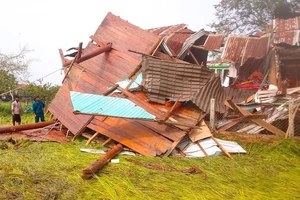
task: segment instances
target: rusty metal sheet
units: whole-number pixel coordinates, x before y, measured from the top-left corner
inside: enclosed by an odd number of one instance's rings
[[[188,52],[188,51],[192,46],[193,45],[197,42],[197,40],[201,39],[202,37],[206,35],[206,31],[202,30],[201,30],[199,31],[198,31],[194,33],[188,38],[187,38],[182,47],[181,50],[177,56],[177,58],[184,60],[184,59],[186,56]],[[199,43],[201,44],[197,44],[197,45],[201,45],[204,43]]]
[[[224,38],[224,34],[209,34],[203,46],[206,48],[204,49],[211,50],[220,49],[220,48],[222,45]]]
[[[163,104],[165,103],[166,99],[170,99],[173,101],[177,99],[181,95],[180,101],[188,101],[192,99],[194,93],[198,92],[201,87],[205,86],[205,85],[214,73],[210,70],[204,66],[188,64],[178,63],[160,60],[154,59],[150,57],[145,56],[143,59],[143,75],[143,79],[142,84],[147,91],[147,93],[149,100]]]
[[[300,16],[293,16],[295,17],[285,18],[277,18],[273,20],[273,27],[275,34],[274,43],[277,44],[285,43],[286,44],[299,46],[300,45],[299,41],[300,39]]]
[[[221,81],[220,77],[218,77],[212,76],[211,78],[205,86],[201,88],[196,92],[191,100],[196,105],[202,110],[207,113],[211,112],[210,111],[210,101],[213,97],[215,99],[216,105],[215,110],[218,112],[222,113],[225,111],[224,102],[225,98],[224,91],[221,85]]]
[[[293,31],[277,32],[275,34],[274,43],[277,44],[283,44],[281,43],[288,44],[294,46],[299,46],[300,30],[291,30]]]
[[[164,41],[164,42],[168,48],[169,49],[172,51],[172,55],[171,56],[177,57],[181,50],[185,41],[194,33],[192,30],[188,29],[183,29],[176,32]]]
[[[146,90],[147,95],[149,100],[158,103],[165,104],[165,100],[175,101],[180,97],[179,101],[183,102],[192,100],[202,111],[209,112],[209,102],[211,98],[215,98],[220,105],[217,106],[216,110],[220,112],[224,111],[221,105],[223,104],[224,96],[220,80],[214,77],[214,72],[204,66],[188,64],[178,63],[160,60],[145,56],[143,59],[143,80],[142,84]]]
[[[222,54],[222,59],[226,60],[230,60],[241,65],[239,67],[240,76],[246,78],[252,74],[252,73],[263,65],[266,59],[268,53],[270,40],[270,34],[266,34],[265,36],[259,37],[237,36],[230,35],[226,43],[224,50]]]
[[[223,60],[228,60],[232,61],[236,63],[241,59],[243,50],[246,45],[248,37],[246,36],[240,36],[230,35],[225,44],[223,52],[221,57],[222,57]]]
[[[151,53],[157,45],[160,40],[160,36],[151,33],[127,22],[109,12],[97,30],[94,35],[97,40],[106,43],[111,42],[113,48],[110,52],[98,55],[79,64],[75,64],[71,70],[69,76],[61,88],[56,95],[49,107],[49,111],[65,125],[72,133],[76,135],[80,133],[81,129],[85,127],[93,117],[86,115],[74,115],[72,109],[67,81],[70,81],[74,91],[95,94],[103,94],[110,86],[107,82],[96,79],[94,75],[99,76],[113,83],[120,81],[127,77],[131,74],[141,61],[141,55],[132,53],[127,50],[132,49],[145,53]],[[94,42],[90,42],[83,51],[81,56],[85,55],[99,47]]]
[[[174,25],[161,27],[149,29],[147,30],[150,32],[157,35],[164,36],[169,35],[179,30],[186,28],[188,26],[185,24],[176,24],[178,25]]]
[[[239,70],[240,72],[240,76],[248,78],[254,71],[260,69],[258,68],[262,67],[265,61],[269,50],[270,38],[270,34],[267,34],[259,38],[249,37],[247,40],[246,46],[245,46],[243,55],[242,56],[241,65]]]
[[[234,87],[224,87],[223,90],[224,88],[225,99],[227,100],[231,100],[235,103],[240,103],[244,101],[257,92],[257,90],[252,90],[242,89]]]

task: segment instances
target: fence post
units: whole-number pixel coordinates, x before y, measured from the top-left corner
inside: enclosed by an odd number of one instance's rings
[[[213,131],[214,133],[215,129],[215,100],[213,97],[210,102],[210,123],[211,131]]]
[[[294,101],[292,100],[290,101],[289,102],[289,134],[288,132],[289,136],[289,137],[293,137],[294,135]]]

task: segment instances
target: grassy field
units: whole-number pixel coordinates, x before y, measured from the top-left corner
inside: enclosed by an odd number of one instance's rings
[[[80,152],[80,148],[84,146],[85,141],[81,137],[72,144],[44,143],[25,141],[20,141],[16,144],[9,141],[0,142],[0,199],[104,199],[141,199],[145,200],[152,199],[299,199],[300,167],[300,143],[292,140],[283,140],[276,143],[239,143],[249,152],[244,155],[233,155],[234,161],[224,156],[212,157],[198,159],[178,158],[152,158],[140,156],[118,156],[120,163],[110,163],[94,178],[90,180],[83,180],[80,176],[82,169],[102,155]],[[199,167],[206,175],[206,180],[202,178],[201,174],[187,174],[179,172],[172,172],[145,168],[127,161],[128,158],[147,164],[154,163],[163,166],[174,167],[178,169],[186,169],[192,167]],[[92,144],[86,148],[101,148],[100,144]]]
[[[11,109],[10,104],[11,106],[11,102],[4,102],[0,101],[0,126],[8,126],[12,125],[12,120]],[[24,112],[24,109],[26,105],[26,103],[22,102],[21,101],[22,111],[23,111],[21,116],[22,122],[22,124],[34,123],[34,118],[33,113],[29,111],[30,112]],[[31,106],[31,104],[29,104],[26,106]]]

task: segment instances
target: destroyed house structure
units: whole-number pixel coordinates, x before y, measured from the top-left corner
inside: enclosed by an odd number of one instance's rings
[[[76,137],[88,131],[92,131],[93,135],[90,140],[95,138],[99,135],[105,136],[108,141],[115,141],[143,155],[150,156],[169,156],[174,149],[182,151],[177,145],[187,136],[192,142],[212,136],[203,119],[209,111],[209,102],[212,97],[216,100],[216,111],[224,113],[224,103],[225,97],[219,77],[211,70],[206,67],[208,51],[219,49],[224,39],[224,35],[210,34],[202,30],[195,32],[188,29],[182,24],[154,29],[144,30],[112,14],[109,12],[93,36],[89,36],[91,40],[84,49],[79,45],[78,52],[73,60],[66,60],[60,49],[61,60],[65,70],[65,77],[62,85],[49,107],[49,112]]]
[[[273,45],[270,58],[271,61],[269,65],[270,71],[269,79],[272,84],[279,86],[283,80],[288,79],[289,81],[289,87],[299,87],[300,85],[300,30],[300,10],[294,12],[286,14],[287,13],[279,13],[274,16],[273,25],[274,38]]]

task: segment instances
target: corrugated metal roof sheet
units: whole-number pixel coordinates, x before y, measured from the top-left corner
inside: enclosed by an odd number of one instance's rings
[[[71,90],[70,94],[73,106],[73,110],[76,112],[87,114],[105,116],[117,117],[121,118],[140,119],[154,120],[155,116],[147,112],[142,108],[138,106],[129,100],[125,98],[114,97],[83,93],[72,91]]]
[[[213,97],[215,100],[215,111],[223,113],[225,110],[224,102],[225,100],[224,91],[221,85],[221,81],[220,77],[211,76],[210,80],[208,81],[206,85],[199,89],[194,95],[192,99],[192,102],[205,112],[208,113],[210,112],[210,102]]]
[[[300,16],[296,16],[289,18],[285,19],[281,19],[277,18],[273,20],[273,27],[275,34],[274,43],[277,44],[283,43],[288,44],[294,46],[294,45],[299,46],[300,44]]]
[[[236,63],[241,59],[242,53],[246,45],[248,37],[246,36],[240,36],[230,35],[227,40],[225,44],[223,52],[221,57],[225,60],[230,60]]]
[[[146,90],[147,95],[149,100],[163,104],[164,104],[167,98],[168,100],[175,101],[180,95],[181,97],[179,101],[188,101],[192,100],[199,108],[206,112],[209,112],[209,103],[205,105],[210,99],[212,97],[219,99],[217,102],[223,102],[219,105],[223,104],[224,99],[224,95],[222,92],[221,84],[220,80],[215,80],[213,71],[204,66],[171,62],[167,61],[160,60],[145,56],[143,59],[143,80],[142,84]],[[221,112],[224,111],[220,106],[217,106],[217,111]]]
[[[191,35],[184,43],[180,52],[177,56],[177,58],[181,59],[183,60],[187,54],[188,51],[196,41],[206,34],[206,31],[202,30],[199,31]]]
[[[270,34],[267,34],[261,37],[236,36],[230,35],[225,45],[222,55],[222,59],[231,60],[236,63],[240,63],[240,76],[244,77],[248,77],[254,71],[261,67],[265,61],[266,57],[268,53],[270,40]]]
[[[204,48],[208,50],[212,50],[219,49],[220,48],[223,42],[224,38],[224,34],[209,34],[203,46],[206,47]]]
[[[184,43],[194,32],[192,30],[188,29],[181,29],[176,32],[169,37],[164,40],[164,42],[168,48],[169,49],[172,51],[172,55],[171,56],[177,57],[177,56],[180,52],[182,48]]]
[[[185,24],[176,24],[178,25],[174,25],[161,27],[149,29],[147,30],[150,32],[157,35],[164,36],[171,34],[179,30],[186,28],[188,26]]]

